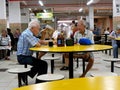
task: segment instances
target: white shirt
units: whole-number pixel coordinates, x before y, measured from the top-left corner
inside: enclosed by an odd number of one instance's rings
[[[8,34],[6,37],[2,37],[0,34],[0,45],[6,46],[10,44],[8,43],[11,42],[10,36]]]
[[[60,33],[60,31],[56,30],[53,32],[52,38],[54,39],[58,39],[57,38]]]

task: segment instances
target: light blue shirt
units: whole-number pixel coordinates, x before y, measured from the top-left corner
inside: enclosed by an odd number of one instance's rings
[[[112,31],[109,36],[114,36],[112,37],[116,38],[120,37],[120,34],[118,34],[114,31]],[[112,46],[115,44],[117,44],[116,40],[112,39]]]
[[[38,43],[38,38],[35,37],[32,32],[28,29],[24,30],[26,31],[23,31],[19,38],[17,46],[17,55],[21,55],[30,56],[34,53],[28,49],[34,46]]]
[[[92,32],[92,31],[85,29],[85,32],[83,36],[79,31],[76,31],[74,35],[74,40],[75,44],[77,42],[79,42],[80,38],[86,38],[90,40],[91,40],[91,41],[94,45],[94,36]]]

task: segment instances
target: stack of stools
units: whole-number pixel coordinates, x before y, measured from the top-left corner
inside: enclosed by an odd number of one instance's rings
[[[51,62],[51,74],[43,74],[38,76],[37,79],[38,82],[36,83],[41,82],[46,82],[53,81],[60,80],[64,79],[64,75],[60,74],[54,74],[54,60],[59,60],[60,58],[60,56],[56,55],[54,54],[56,53],[50,53],[46,56],[44,56],[40,59],[43,60],[50,60]]]
[[[120,62],[120,59],[116,58],[107,58],[102,60],[105,60],[103,61],[111,62],[111,72],[97,72],[99,71],[95,72],[93,72],[92,71],[91,76],[117,76],[116,72],[115,74],[114,71],[114,63],[116,62]]]
[[[30,68],[27,68],[27,64],[24,65],[26,66],[19,68],[12,68],[8,69],[8,72],[14,74],[18,74],[18,87],[22,86],[23,85],[22,82],[22,75],[26,75],[24,76],[25,78],[24,82],[25,80],[25,85],[28,85],[27,72],[31,71],[30,70]]]

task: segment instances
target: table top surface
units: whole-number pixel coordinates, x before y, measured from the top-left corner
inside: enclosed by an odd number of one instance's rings
[[[12,89],[15,90],[120,90],[120,76],[105,76],[107,77],[103,76],[105,77],[93,77],[79,78],[69,79],[56,81],[43,83],[31,85],[26,86],[18,88]]]
[[[47,46],[35,47],[30,48],[30,50],[35,51],[49,52],[81,52],[94,51],[98,51],[112,49],[112,46],[108,45],[101,45],[97,44],[91,45],[82,45],[76,44],[73,46],[66,46],[58,47],[55,45],[52,47]]]
[[[120,38],[115,38],[115,40],[120,40]]]

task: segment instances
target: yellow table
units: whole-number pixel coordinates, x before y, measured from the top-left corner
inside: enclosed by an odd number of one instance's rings
[[[12,90],[120,90],[120,77],[118,76],[109,76],[107,77],[93,77],[79,78],[69,79],[57,81],[43,83],[31,85],[27,86],[14,89]]]
[[[96,45],[98,44],[92,45],[79,45],[77,44],[73,46],[67,46],[59,47],[55,46],[51,47],[47,46],[35,47],[29,49],[33,51],[47,52],[51,52],[54,53],[52,52],[56,53],[60,52],[64,53],[65,52],[69,53],[69,78],[73,78],[74,77],[73,74],[73,53],[76,52],[86,52],[90,51],[91,52],[96,51],[107,50],[112,49],[112,46],[106,45]]]
[[[115,40],[120,40],[120,38],[116,38]]]

